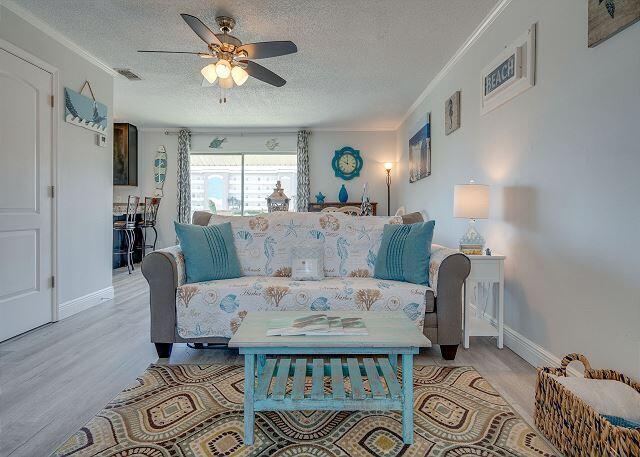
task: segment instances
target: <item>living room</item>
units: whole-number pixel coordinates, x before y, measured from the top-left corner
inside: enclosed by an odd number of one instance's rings
[[[242,1],[133,2],[8,0],[0,1],[0,150],[2,154],[0,235],[0,455],[640,455],[640,260],[630,252],[640,227],[637,126],[640,113],[640,0],[493,0],[340,2]]]

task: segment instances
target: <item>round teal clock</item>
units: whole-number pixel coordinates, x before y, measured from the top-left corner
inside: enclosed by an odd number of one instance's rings
[[[345,180],[350,180],[359,175],[363,165],[363,160],[360,155],[360,151],[349,147],[343,147],[342,149],[336,150],[332,161],[332,165],[336,177],[339,177]]]

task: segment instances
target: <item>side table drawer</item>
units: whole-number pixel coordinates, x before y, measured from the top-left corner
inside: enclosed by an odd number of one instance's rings
[[[477,261],[471,260],[471,272],[468,280],[473,281],[498,281],[500,276],[500,261],[489,261],[485,260]]]

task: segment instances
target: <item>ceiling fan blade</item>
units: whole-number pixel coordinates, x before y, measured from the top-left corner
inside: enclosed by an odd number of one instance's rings
[[[257,59],[273,57],[296,53],[297,51],[297,47],[292,41],[273,41],[269,42],[262,42],[245,44],[239,47],[239,50],[243,50],[247,52],[249,59]]]
[[[177,54],[184,54],[197,55],[202,58],[213,58],[215,57],[211,55],[206,53],[200,52],[175,51],[156,50],[139,50],[136,52],[143,53],[156,53]]]
[[[203,41],[209,45],[213,45],[222,46],[222,43],[211,30],[211,29],[204,24],[200,19],[194,16],[187,14],[180,14],[183,19],[190,27]]]
[[[281,87],[285,85],[286,81],[282,78],[270,70],[254,62],[250,61],[241,61],[247,65],[245,69],[250,76],[277,87]]]

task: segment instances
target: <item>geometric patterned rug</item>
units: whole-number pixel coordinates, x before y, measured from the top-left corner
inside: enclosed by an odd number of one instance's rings
[[[66,441],[53,455],[58,456],[138,456],[143,457],[186,456],[307,456],[311,457],[356,456],[548,456],[554,452],[472,367],[414,366],[414,420],[415,436],[413,445],[407,446],[402,443],[401,414],[394,412],[337,412],[333,411],[269,412],[257,413],[254,446],[243,446],[243,367],[224,365],[151,365],[133,386],[124,390],[88,423]]]

